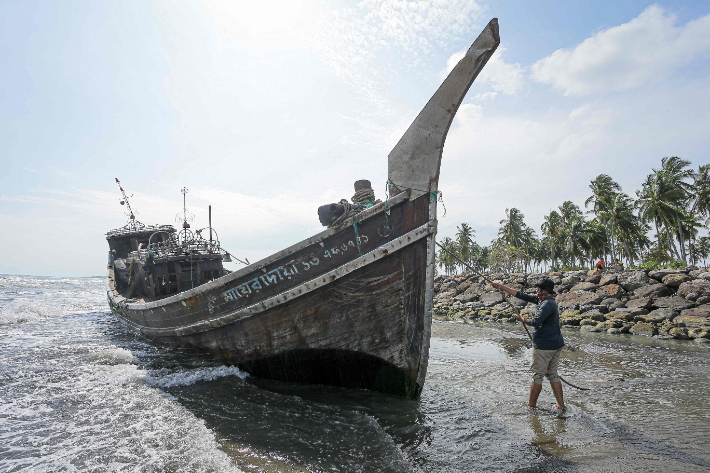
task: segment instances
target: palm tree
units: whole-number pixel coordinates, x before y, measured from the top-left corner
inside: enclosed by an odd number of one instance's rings
[[[576,217],[582,218],[583,214],[579,207],[571,201],[565,201],[562,205],[558,207],[560,211],[560,215],[563,221],[568,221]]]
[[[531,227],[526,227],[523,232],[523,239],[524,261],[524,271],[527,272],[530,262],[534,257],[536,248],[538,244],[538,240],[535,232]]]
[[[601,223],[599,219],[593,219],[588,225],[588,233],[586,238],[590,248],[589,247],[590,266],[594,265],[593,259],[602,258],[603,259],[607,241],[607,231],[605,226]]]
[[[699,166],[698,172],[693,175],[693,188],[692,192],[695,197],[693,203],[692,210],[704,217],[710,217],[710,165]],[[706,220],[706,226],[708,223]]]
[[[523,244],[524,236],[524,232],[526,225],[524,222],[524,215],[516,208],[506,208],[506,219],[500,221],[501,228],[500,226],[498,233],[499,237],[506,243],[516,248],[520,248]]]
[[[652,174],[649,174],[643,184],[641,189],[636,191],[638,199],[635,204],[639,210],[639,217],[646,222],[653,222],[655,226],[656,231],[658,254],[658,264],[661,265],[661,233],[660,228],[664,223],[667,227],[669,222],[674,222],[678,211],[675,203],[684,197],[684,191],[678,188],[670,187],[659,171],[654,169]],[[669,239],[669,248],[672,248],[670,237]]]
[[[694,174],[691,169],[687,169],[690,164],[689,161],[681,159],[676,156],[671,157],[664,157],[662,160],[662,166],[659,172],[667,188],[673,188],[677,190],[678,194],[674,202],[675,206],[678,211],[675,215],[675,221],[680,247],[680,255],[683,261],[687,263],[685,251],[685,238],[681,222],[682,218],[682,210],[687,206],[692,189],[692,185],[684,180],[692,178]]]
[[[473,239],[475,232],[468,223],[463,223],[457,227],[456,240],[458,246],[460,258],[465,262],[470,263],[472,256],[472,251]]]
[[[624,242],[627,258],[631,266],[633,262],[630,249],[630,234],[638,231],[640,229],[638,219],[633,212],[634,202],[629,196],[623,193],[616,193],[607,201],[608,205],[601,213],[607,222],[610,230],[612,258],[616,258],[615,237],[618,233]]]
[[[561,234],[562,220],[560,216],[556,211],[552,210],[549,214],[544,217],[544,222],[541,227],[542,233],[545,235],[550,247],[551,261],[551,269],[555,269],[556,258],[555,249],[557,247]]]
[[[587,238],[590,232],[587,222],[580,216],[575,215],[564,222],[563,229],[564,248],[569,259],[570,266],[574,266],[578,257],[582,267],[582,259],[585,252],[591,249],[591,245],[588,243]]]
[[[593,204],[592,211],[596,211],[598,207],[604,207],[604,199],[606,199],[613,194],[617,192],[621,192],[622,190],[621,186],[617,183],[609,176],[605,174],[599,174],[594,180],[590,181],[590,188],[592,191],[592,195],[585,202],[585,207],[587,207],[591,204]]]
[[[448,237],[447,237],[442,240],[441,244],[447,251],[440,251],[438,254],[438,263],[440,267],[442,267],[447,275],[451,275],[455,270],[458,263],[450,254],[449,252],[456,254],[458,252],[456,246],[457,246],[455,241]]]

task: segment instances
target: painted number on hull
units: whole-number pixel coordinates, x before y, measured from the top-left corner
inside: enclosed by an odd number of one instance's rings
[[[356,248],[356,241],[351,240],[342,244],[338,247],[334,247],[330,249],[326,249],[324,252],[324,258],[332,257]],[[358,246],[369,241],[369,239],[365,234],[360,237],[356,238],[357,244]]]
[[[305,272],[320,264],[320,259],[314,255],[290,261],[284,265],[269,271],[264,270],[265,274],[253,278],[222,293],[221,296],[225,302],[246,298],[253,293],[257,293],[269,286],[276,285],[285,280],[290,280],[302,271]],[[369,238],[364,234],[354,240],[347,241],[339,246],[324,250],[323,258],[331,258],[357,249],[357,246],[368,242]],[[214,311],[215,301],[211,301],[210,312]]]

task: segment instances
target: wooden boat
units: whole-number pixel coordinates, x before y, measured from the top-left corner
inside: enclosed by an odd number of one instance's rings
[[[358,213],[339,220],[335,226],[235,272],[225,272],[220,263],[206,279],[186,289],[186,279],[180,279],[173,291],[157,292],[142,298],[130,298],[118,288],[116,261],[123,255],[111,253],[108,271],[108,300],[113,312],[138,333],[171,346],[203,350],[258,377],[295,382],[315,383],[375,390],[416,399],[423,388],[428,363],[434,271],[438,179],[444,141],[455,114],[468,89],[499,44],[497,19],[492,19],[407,130],[388,157],[389,198]],[[137,229],[125,228],[108,235],[110,246],[117,247],[120,239],[131,241],[133,253],[140,257],[140,240],[144,243],[154,235],[136,234]],[[202,248],[202,263],[212,261],[207,256],[221,253]],[[169,229],[158,229],[166,242],[172,237]],[[184,265],[191,251],[186,252],[174,262]],[[190,273],[196,272],[191,262]],[[170,263],[166,257],[166,272]]]

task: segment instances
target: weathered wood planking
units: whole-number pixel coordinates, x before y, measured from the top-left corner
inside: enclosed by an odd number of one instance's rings
[[[357,233],[352,225],[345,226],[342,230],[318,243],[306,247],[294,253],[284,260],[277,260],[263,266],[258,263],[253,264],[254,270],[210,292],[164,305],[160,309],[127,311],[124,306],[117,309],[130,320],[143,327],[165,328],[189,325],[224,312],[231,311],[265,300],[349,262],[389,241],[393,240],[427,222],[424,206],[428,208],[428,201],[426,195],[413,201],[407,200],[389,209],[390,215],[386,216],[384,211],[366,220],[357,226]]]

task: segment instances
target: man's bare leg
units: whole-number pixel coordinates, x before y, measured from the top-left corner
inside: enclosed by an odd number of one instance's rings
[[[528,406],[529,407],[535,408],[537,403],[538,398],[541,392],[542,384],[538,384],[533,381],[530,386],[530,390]]]
[[[557,402],[557,409],[561,409],[565,406],[563,396],[562,384],[558,381],[559,382],[551,382],[550,384],[556,400]],[[532,390],[531,392],[531,400],[532,398]]]

